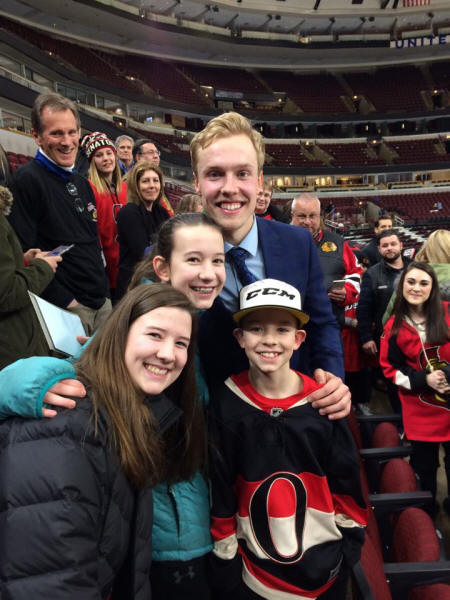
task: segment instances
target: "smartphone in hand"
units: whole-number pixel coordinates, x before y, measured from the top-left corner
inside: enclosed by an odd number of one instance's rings
[[[333,280],[333,281],[329,288],[330,291],[333,290],[341,289],[345,287],[345,280]]]
[[[70,245],[61,245],[46,253],[46,256],[60,256],[75,246],[72,244]]]

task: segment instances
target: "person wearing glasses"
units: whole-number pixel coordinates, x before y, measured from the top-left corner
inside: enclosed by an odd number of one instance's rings
[[[15,172],[12,183],[12,190],[15,200],[9,220],[25,251],[33,247],[50,251],[60,245],[74,245],[66,254],[52,281],[42,294],[43,298],[60,307],[76,312],[80,317],[89,336],[105,319],[111,311],[108,281],[105,270],[103,257],[97,230],[97,213],[94,194],[90,185],[74,168],[80,139],[80,121],[77,109],[73,102],[56,93],[38,95],[31,111],[32,133],[38,147],[35,158]]]
[[[144,138],[137,140],[133,148],[133,158],[135,165],[141,161],[144,161],[155,164],[158,168],[160,165],[160,152],[153,141],[148,138]],[[168,213],[171,218],[175,213],[163,189],[163,192],[160,200],[160,204]]]
[[[89,181],[94,193],[97,211],[97,218],[98,232],[106,263],[106,270],[109,282],[111,297],[113,303],[117,279],[119,258],[119,245],[117,239],[117,227],[116,223],[118,211],[127,203],[127,184],[123,182],[117,153],[115,145],[103,132],[93,132],[85,143],[85,150],[89,163]]]
[[[344,326],[344,311],[345,307],[355,303],[358,299],[360,291],[360,282],[362,270],[354,254],[343,237],[324,228],[321,218],[321,204],[317,195],[310,193],[301,193],[293,199],[291,207],[291,225],[302,227],[308,230],[311,234],[318,251],[320,264],[323,272],[325,286],[335,315],[341,328]]]

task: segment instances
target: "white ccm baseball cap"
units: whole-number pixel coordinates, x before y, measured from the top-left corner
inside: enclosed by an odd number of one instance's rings
[[[302,304],[300,292],[293,286],[285,282],[274,279],[265,279],[254,282],[242,288],[240,292],[240,310],[232,315],[234,320],[237,324],[249,313],[262,308],[282,308],[291,313],[298,320],[301,327],[308,322],[309,316],[302,311]]]

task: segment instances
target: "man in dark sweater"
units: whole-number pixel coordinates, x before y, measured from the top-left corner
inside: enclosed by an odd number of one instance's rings
[[[402,257],[402,244],[397,233],[391,229],[382,231],[378,238],[378,250],[382,258],[380,262],[369,268],[363,275],[360,296],[356,312],[360,342],[365,353],[371,356],[376,356],[379,350],[379,344],[383,329],[382,318],[390,299],[396,283],[408,261]],[[386,381],[390,400],[394,410],[398,411],[400,406],[395,386]]]
[[[383,231],[392,229],[393,225],[393,219],[388,215],[381,216],[375,223],[374,232],[375,236],[362,248],[361,252],[363,256],[363,264],[368,267],[370,267],[376,264],[381,260],[381,256],[378,250],[378,237]]]
[[[89,335],[102,323],[111,310],[103,256],[97,233],[97,216],[94,196],[88,181],[73,170],[79,142],[80,124],[78,112],[72,101],[54,93],[40,95],[36,98],[31,115],[33,136],[39,148],[33,161],[25,165],[14,174],[12,188],[15,200],[9,219],[25,250],[31,247],[38,247],[44,250],[51,250],[60,245],[74,245],[65,255],[55,277],[45,291],[44,298],[60,307],[76,312],[80,317]]]

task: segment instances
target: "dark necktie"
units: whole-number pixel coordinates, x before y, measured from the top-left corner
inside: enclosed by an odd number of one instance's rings
[[[245,259],[247,254],[246,250],[240,247],[234,247],[227,252],[227,256],[230,256],[231,261],[234,266],[238,277],[241,283],[245,286],[258,280],[249,270],[246,264]]]

